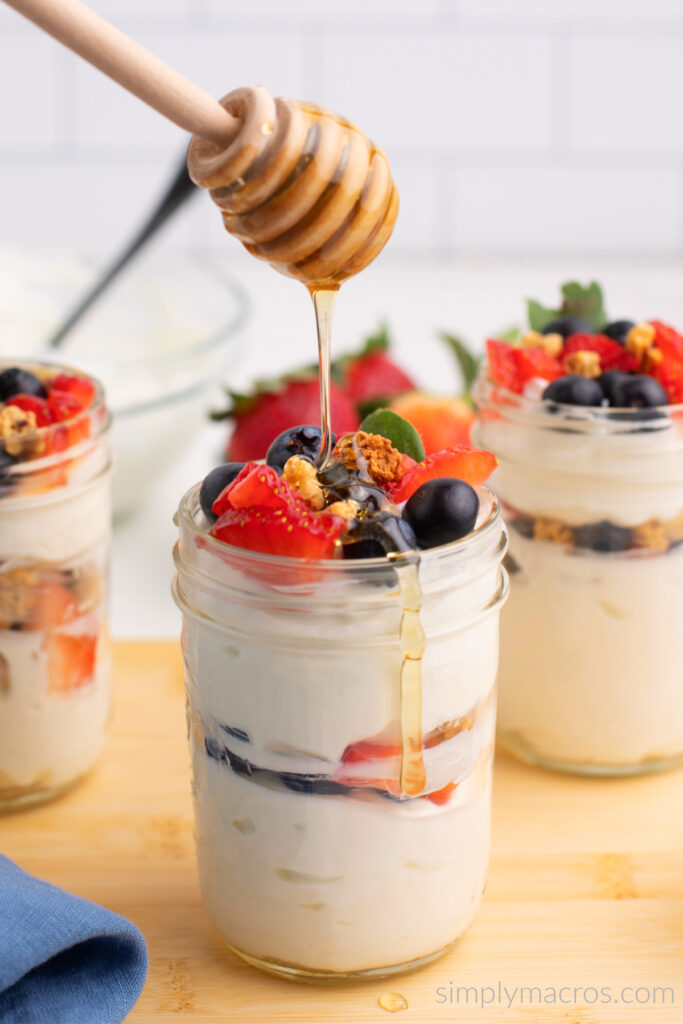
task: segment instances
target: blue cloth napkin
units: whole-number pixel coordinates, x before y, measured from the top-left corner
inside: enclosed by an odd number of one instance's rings
[[[146,943],[141,933],[133,924],[109,910],[61,890],[26,873],[11,861],[0,855],[0,1023],[5,1024],[117,1024],[123,1020],[136,1002],[145,981],[148,961]]]

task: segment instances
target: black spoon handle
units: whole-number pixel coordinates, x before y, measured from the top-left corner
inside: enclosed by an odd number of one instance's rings
[[[195,187],[187,172],[185,156],[182,163],[155,210],[131,242],[102,275],[96,283],[80,301],[49,339],[47,345],[51,348],[57,348],[80,319],[112,282],[123,268],[146,243],[174,214],[195,191]]]

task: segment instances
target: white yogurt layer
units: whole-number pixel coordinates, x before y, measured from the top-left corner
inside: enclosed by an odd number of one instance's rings
[[[510,597],[501,617],[501,660],[499,674],[499,726],[502,737],[512,745],[552,760],[599,766],[635,766],[642,762],[671,759],[683,755],[683,687],[680,680],[683,655],[682,603],[683,599],[683,547],[664,554],[645,552],[633,555],[596,555],[590,552],[570,553],[551,543],[527,540],[510,530],[510,554],[522,571],[512,576]]]
[[[200,880],[204,900],[214,923],[234,948],[258,958],[328,972],[361,971],[407,963],[446,948],[467,929],[477,911],[486,879],[489,849],[490,793],[490,764],[487,756],[461,798],[442,808],[422,799],[398,803],[376,797],[315,796],[264,787],[237,775],[193,744],[197,845]]]
[[[93,681],[69,693],[50,693],[44,631],[31,631],[3,631],[0,640],[0,652],[4,661],[6,684],[0,692],[0,791],[4,788],[48,789],[67,784],[86,773],[94,764],[102,752],[111,699],[109,680],[109,654],[102,632],[98,640]],[[82,620],[77,620],[68,629],[76,635],[85,625]],[[88,629],[92,629],[92,618],[87,618]]]

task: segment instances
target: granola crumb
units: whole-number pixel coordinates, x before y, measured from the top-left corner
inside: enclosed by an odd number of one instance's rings
[[[663,525],[666,535],[671,542],[674,543],[683,541],[683,510],[679,515],[665,522]]]
[[[558,333],[551,333],[544,335],[537,331],[528,331],[522,335],[521,339],[523,347],[542,347],[548,354],[554,358],[558,358],[562,351],[564,344],[564,338]]]
[[[563,361],[563,369],[568,373],[575,374],[589,378],[594,378],[600,376],[602,371],[601,369],[600,358],[597,352],[585,350],[581,350],[568,354]]]
[[[653,347],[656,333],[655,329],[650,323],[642,322],[631,328],[627,335],[625,345],[626,349],[638,359],[642,369],[647,356]]]
[[[311,463],[297,455],[293,455],[286,461],[283,472],[283,478],[311,509],[318,511],[324,507],[325,501],[323,489],[318,480],[316,469]]]
[[[32,615],[38,598],[39,572],[33,567],[20,567],[0,574],[0,628],[7,629],[18,623],[22,623]]]
[[[663,360],[663,354],[661,350],[654,346],[652,346],[643,355],[640,368],[645,373],[650,374],[654,373]]]
[[[4,447],[9,455],[14,456],[21,454],[26,447],[26,443],[35,439],[37,434],[37,421],[35,413],[29,410],[24,410],[12,404],[7,404],[0,411],[0,437],[4,439]]]
[[[558,520],[543,518],[537,518],[534,523],[534,531],[533,536],[534,540],[547,541],[558,544],[571,544],[573,539],[573,533],[572,528]]]
[[[381,484],[400,480],[402,473],[402,465],[401,454],[393,447],[388,439],[378,434],[369,434],[363,431],[359,431],[354,434],[350,434],[340,439],[335,450],[336,457],[348,468],[366,472],[376,483]]]
[[[338,516],[348,521],[356,518],[360,507],[359,503],[351,499],[340,501],[334,502],[325,508],[324,513]]]
[[[633,531],[633,541],[636,546],[640,548],[646,548],[658,551],[663,551],[668,550],[670,543],[666,533],[664,524],[655,519],[652,519],[635,527]]]

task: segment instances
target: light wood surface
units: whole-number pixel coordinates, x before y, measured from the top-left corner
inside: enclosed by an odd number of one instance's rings
[[[6,3],[160,113],[184,129],[220,144],[226,144],[235,134],[241,122],[232,116],[211,96],[170,67],[78,0],[5,0]]]
[[[116,705],[108,748],[100,767],[83,785],[59,802],[0,819],[0,849],[29,871],[131,918],[142,930],[149,943],[151,966],[147,985],[128,1021],[158,1024],[185,1019],[198,1022],[325,1022],[332,1021],[499,1022],[548,1024],[683,1024],[683,772],[617,781],[580,780],[532,770],[500,755],[496,763],[492,867],[485,902],[470,932],[449,956],[421,971],[392,981],[331,988],[303,987],[263,975],[235,959],[220,943],[203,912],[195,874],[181,659],[175,643],[126,643],[115,645]],[[507,986],[555,986],[610,988],[613,1003],[590,1006],[581,999],[544,1006],[493,1004],[485,1008],[439,1001],[438,988],[499,985]],[[622,987],[673,987],[675,1005],[626,1005]],[[388,990],[402,993],[409,1007],[392,1016],[377,1001]]]

